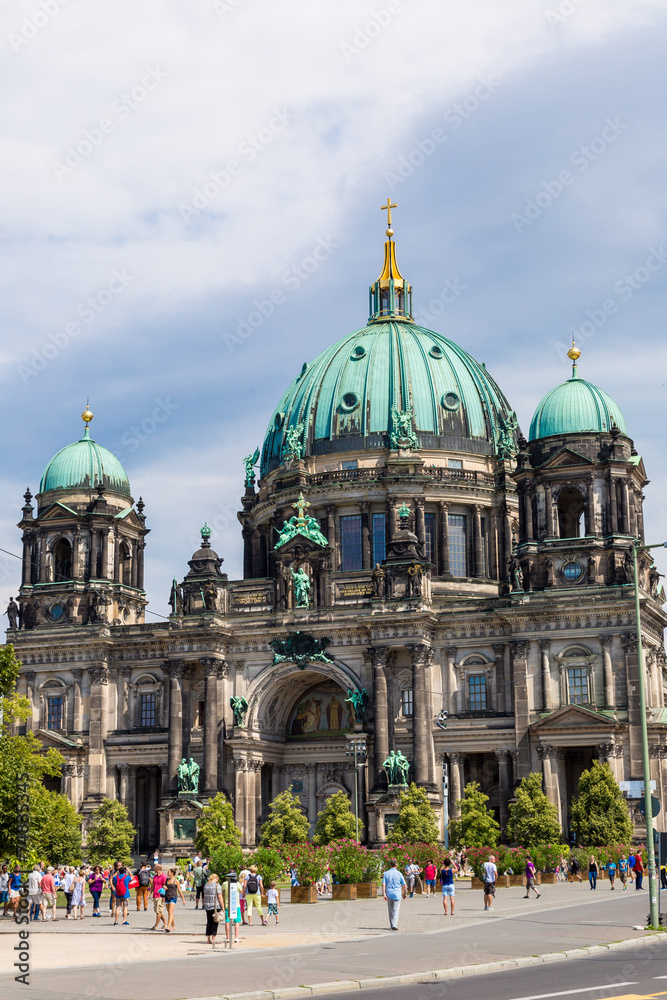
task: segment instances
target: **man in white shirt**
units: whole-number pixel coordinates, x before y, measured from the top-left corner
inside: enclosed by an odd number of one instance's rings
[[[419,879],[420,871],[419,866],[415,864],[411,859],[406,866],[405,870],[406,876],[407,887],[410,897],[412,898],[414,894],[416,882],[421,882],[420,877]]]
[[[497,877],[497,869],[494,856],[490,855],[488,861],[484,863],[483,868],[484,894],[485,911],[493,910],[492,904],[495,893],[495,885]]]
[[[40,886],[42,877],[42,873],[39,865],[35,865],[28,878],[28,891],[30,903],[29,915],[31,919],[39,920],[41,914],[43,919],[47,919],[42,911],[42,894]]]

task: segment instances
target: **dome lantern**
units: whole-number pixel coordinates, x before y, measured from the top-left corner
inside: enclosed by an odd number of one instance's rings
[[[388,212],[384,262],[382,273],[369,289],[369,322],[380,322],[393,318],[400,318],[405,322],[413,322],[412,313],[412,287],[403,277],[397,265],[395,246],[391,224],[391,210],[398,206],[388,198],[387,204],[380,207]]]

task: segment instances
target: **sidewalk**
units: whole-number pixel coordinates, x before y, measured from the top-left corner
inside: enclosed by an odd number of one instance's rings
[[[83,995],[94,982],[96,996],[129,1000],[177,1000],[342,980],[396,975],[550,953],[643,936],[632,925],[643,924],[648,908],[647,893],[613,891],[603,883],[594,894],[586,884],[544,886],[541,899],[524,900],[521,887],[498,890],[494,912],[484,913],[481,892],[463,888],[456,895],[456,916],[443,916],[442,898],[413,897],[401,904],[400,936],[388,932],[386,905],[382,899],[281,907],[279,928],[257,925],[242,928],[242,944],[230,953],[222,944],[214,952],[204,941],[202,913],[190,906],[176,910],[177,933],[151,932],[152,915],[130,911],[131,928],[113,927],[108,917],[84,922],[31,925],[32,995]],[[0,947],[6,960],[18,929],[7,920],[0,922]],[[0,998],[16,995],[11,977],[0,977]],[[247,970],[253,969],[250,985]]]

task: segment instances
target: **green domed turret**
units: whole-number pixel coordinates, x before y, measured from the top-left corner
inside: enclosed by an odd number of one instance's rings
[[[627,430],[624,418],[618,406],[607,393],[591,383],[578,377],[576,361],[581,354],[574,345],[567,354],[573,362],[572,377],[546,394],[537,407],[531,423],[529,437],[531,441],[550,436],[579,433],[609,433],[615,424],[624,436]]]
[[[50,460],[45,469],[40,482],[40,494],[53,490],[83,488],[92,490],[98,485],[104,485],[108,490],[131,497],[129,479],[121,464],[113,454],[99,445],[90,437],[89,424],[93,417],[92,413],[87,408],[82,417],[86,425],[83,438],[63,448]]]

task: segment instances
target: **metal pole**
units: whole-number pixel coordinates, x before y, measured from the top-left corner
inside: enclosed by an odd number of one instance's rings
[[[634,591],[636,622],[639,680],[639,689],[642,747],[645,810],[650,912],[650,926],[655,929],[659,929],[659,914],[657,894],[651,788],[647,722],[644,665],[641,629],[638,566],[638,552],[657,546],[640,546],[633,542]]]
[[[359,843],[359,828],[358,805],[358,775],[357,752],[357,744],[355,740],[353,743],[354,749],[354,762],[355,784],[355,818],[356,838],[356,842]]]

